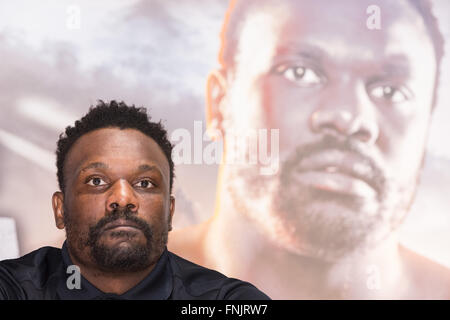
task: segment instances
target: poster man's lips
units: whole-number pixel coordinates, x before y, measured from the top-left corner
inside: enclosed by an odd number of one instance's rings
[[[349,175],[338,172],[314,171],[304,171],[296,175],[297,181],[302,184],[325,191],[355,196],[362,198],[371,199],[376,198],[377,193],[372,187],[362,180]]]
[[[355,188],[367,189],[369,186],[374,192],[379,192],[378,188],[374,180],[374,171],[369,162],[357,156],[356,154],[344,152],[336,149],[323,151],[304,158],[302,160],[297,168],[297,173],[304,177],[307,182],[324,188],[337,189],[344,191],[346,187],[350,192]],[[367,186],[363,187],[362,183]],[[368,193],[367,190],[363,193]]]

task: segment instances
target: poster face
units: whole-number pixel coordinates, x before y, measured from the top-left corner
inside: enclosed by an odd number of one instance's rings
[[[424,1],[325,1],[294,0],[235,1],[213,0],[149,1],[1,1],[0,5],[0,106],[3,116],[0,121],[0,259],[18,257],[44,246],[61,247],[67,235],[55,226],[51,196],[59,188],[56,176],[56,143],[67,126],[72,125],[100,101],[114,100],[146,108],[153,121],[162,121],[174,146],[175,179],[172,193],[177,201],[168,248],[180,256],[233,277],[249,281],[275,299],[368,298],[422,298],[420,282],[439,282],[419,275],[434,270],[447,274],[450,267],[450,198],[450,149],[448,145],[450,110],[450,59],[444,54],[450,42],[450,3],[444,0]],[[426,287],[430,297],[438,297],[439,285]],[[409,289],[397,291],[398,283],[408,283]]]

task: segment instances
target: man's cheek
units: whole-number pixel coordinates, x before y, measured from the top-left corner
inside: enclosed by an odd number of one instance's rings
[[[398,142],[392,145],[391,152],[385,155],[386,178],[394,183],[399,184],[402,186],[415,185],[417,181],[417,175],[421,167],[424,151],[424,147],[416,139],[416,142],[412,141],[406,141]]]
[[[88,223],[93,223],[91,222],[97,220],[105,215],[106,209],[106,204],[105,206],[106,201],[103,196],[93,195],[79,197],[76,202],[74,209],[76,211],[79,218],[84,220]]]

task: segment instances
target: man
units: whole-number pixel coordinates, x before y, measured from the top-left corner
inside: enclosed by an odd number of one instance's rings
[[[207,86],[207,121],[210,130],[224,137],[224,153],[229,151],[228,131],[243,132],[247,129],[279,129],[280,167],[271,175],[262,175],[259,164],[220,165],[216,214],[207,222],[171,235],[171,250],[201,264],[254,283],[274,299],[391,299],[450,298],[450,273],[448,269],[424,258],[399,245],[395,232],[412,204],[422,166],[430,120],[436,97],[443,42],[428,1],[411,0],[395,1],[382,0],[332,1],[319,0],[249,1],[232,1],[224,25],[220,55],[221,69],[210,73]]]
[[[172,147],[165,130],[160,123],[150,122],[144,109],[140,109],[113,101],[108,104],[101,102],[72,127],[68,127],[58,141],[57,156],[57,175],[61,191],[54,193],[52,200],[56,225],[60,229],[65,228],[67,238],[62,249],[44,247],[15,260],[0,261],[0,298],[7,299],[235,299],[267,299],[268,297],[248,283],[226,277],[219,273],[191,263],[167,251],[166,246],[175,207],[175,199],[171,194],[174,176],[174,166],[171,155]]]

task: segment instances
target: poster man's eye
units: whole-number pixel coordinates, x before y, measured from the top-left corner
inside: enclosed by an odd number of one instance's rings
[[[99,186],[106,185],[106,182],[102,179],[98,177],[92,177],[94,178],[90,178],[87,182],[88,185],[95,186]]]
[[[136,184],[137,187],[145,189],[149,189],[149,188],[153,187],[153,185],[151,181],[149,180],[142,180],[137,183]]]
[[[377,99],[382,99],[392,103],[400,103],[409,100],[409,99],[408,95],[401,90],[392,86],[379,86],[371,89],[369,93],[371,96]]]
[[[290,66],[282,65],[276,68],[277,73],[282,75],[283,77],[299,86],[304,87],[312,87],[318,85],[322,83],[322,79],[317,72],[310,68],[299,66]]]

